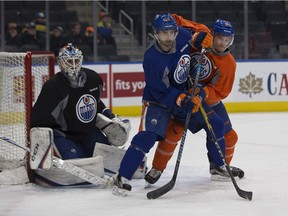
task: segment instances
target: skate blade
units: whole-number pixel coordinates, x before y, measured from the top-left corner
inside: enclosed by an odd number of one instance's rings
[[[147,189],[151,187],[151,184],[149,182],[145,181],[145,184],[144,189]]]
[[[220,175],[211,175],[211,179],[212,181],[223,182],[229,182],[231,181],[231,177],[229,175],[228,177]],[[238,178],[240,177],[236,176],[233,178],[237,181],[240,179]]]

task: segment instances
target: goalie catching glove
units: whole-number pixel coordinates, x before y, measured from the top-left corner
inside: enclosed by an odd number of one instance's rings
[[[106,136],[110,144],[116,146],[121,146],[125,144],[125,143],[128,139],[131,128],[130,120],[126,119],[122,120],[120,118],[116,117],[112,119],[110,119],[104,115],[98,112],[95,126],[101,130]]]

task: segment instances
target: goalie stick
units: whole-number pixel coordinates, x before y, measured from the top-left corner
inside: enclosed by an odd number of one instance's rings
[[[108,180],[107,180],[95,175],[94,174],[83,169],[70,163],[68,163],[61,159],[54,156],[53,155],[52,165],[66,172],[72,174],[70,175],[76,176],[90,183],[102,188],[106,188],[108,185]],[[4,141],[20,148],[24,150],[30,152],[30,150],[28,147],[20,145],[12,140],[6,137],[0,136],[0,139]]]
[[[191,112],[188,112],[185,122],[184,131],[182,136],[180,145],[178,153],[177,159],[172,178],[169,182],[161,187],[147,193],[147,195],[146,195],[148,199],[155,199],[165,194],[171,190],[172,190],[176,182],[177,177],[180,164],[185,141],[188,127],[191,116]],[[201,64],[203,60],[206,49],[202,48],[200,56],[197,67],[197,70],[194,83],[192,88],[192,92],[191,97],[194,97],[197,87],[197,85],[201,69]]]
[[[247,191],[241,190],[237,184],[235,179],[232,173],[231,172],[230,166],[226,163],[225,157],[220,147],[220,145],[218,141],[214,131],[212,127],[208,118],[207,114],[201,104],[200,109],[201,113],[210,132],[212,136],[217,149],[222,160],[224,164],[226,169],[229,174],[233,184],[239,196],[245,199],[252,200],[253,193],[249,191]]]

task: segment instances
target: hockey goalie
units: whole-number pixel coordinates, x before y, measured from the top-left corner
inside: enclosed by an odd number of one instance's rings
[[[89,184],[80,178],[53,166],[52,161],[53,156],[59,157],[66,162],[72,164],[90,172],[100,177],[111,176],[117,172],[122,158],[125,152],[123,147],[128,138],[131,127],[128,119],[123,120],[113,114],[111,110],[107,108],[100,98],[103,90],[103,81],[98,73],[87,68],[82,67],[83,56],[81,50],[70,43],[61,49],[57,58],[57,62],[61,71],[54,76],[44,84],[37,100],[32,109],[31,115],[30,148],[30,168],[35,171],[35,183],[44,186],[71,186]],[[143,163],[135,174],[133,178],[144,178],[146,167],[146,157]]]

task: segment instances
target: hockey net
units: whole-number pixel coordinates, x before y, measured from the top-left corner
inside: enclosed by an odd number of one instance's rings
[[[9,139],[18,144],[24,146],[29,146],[30,117],[31,109],[37,98],[45,81],[54,75],[54,54],[51,52],[40,52],[14,53],[0,52],[0,137]],[[7,142],[0,138],[0,184],[17,184],[27,182],[28,178],[25,168],[26,164],[26,152],[22,149]]]

